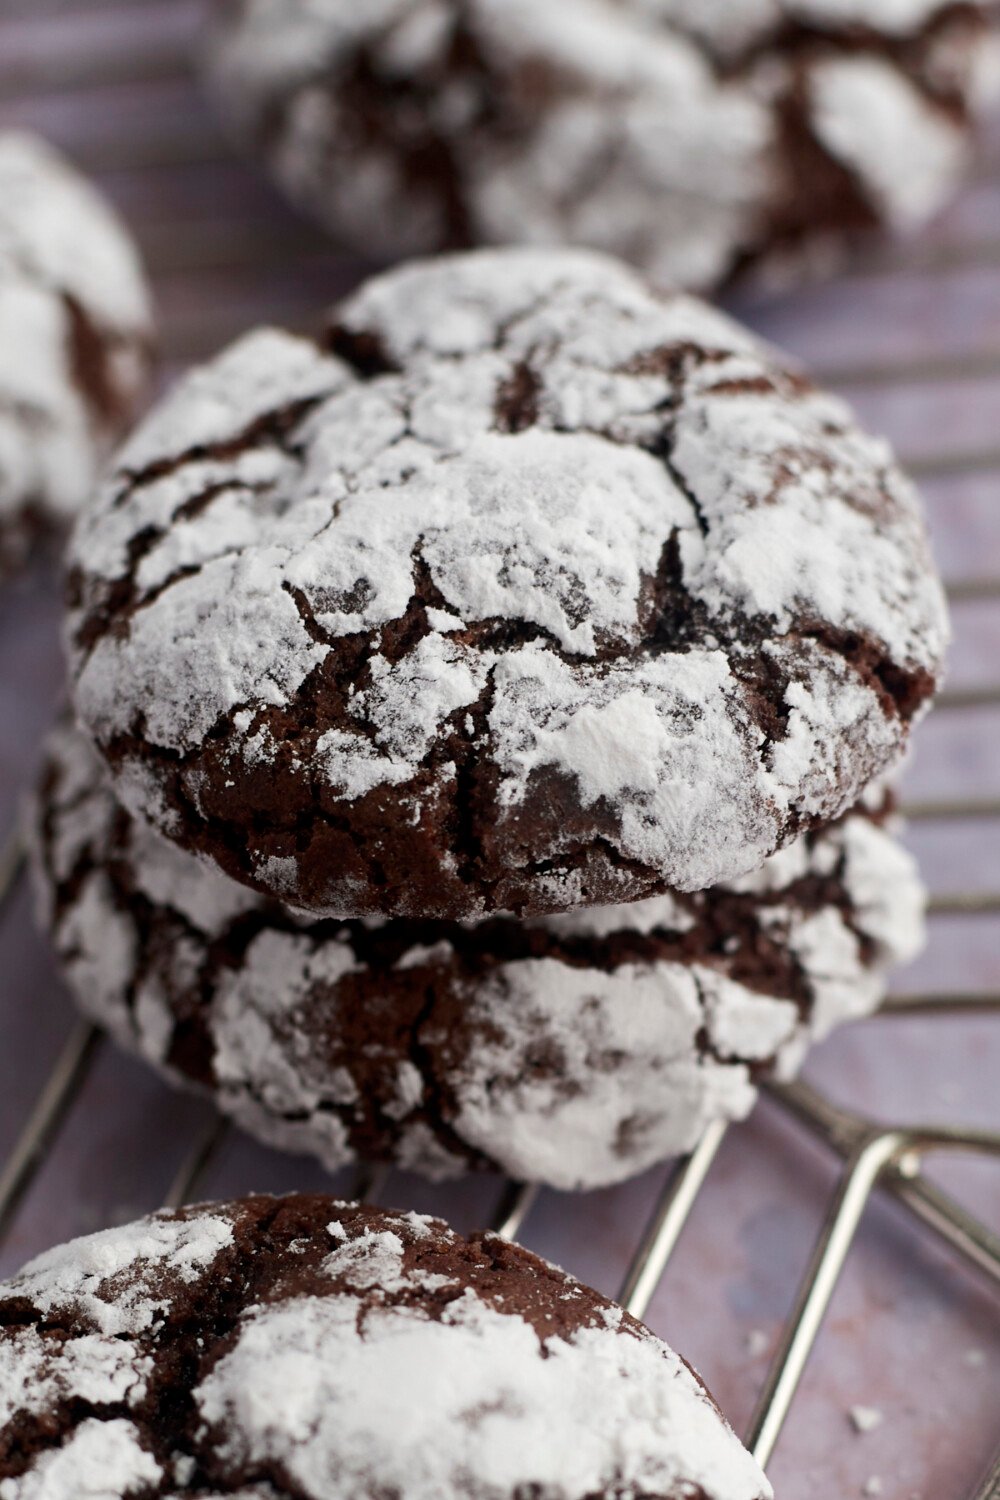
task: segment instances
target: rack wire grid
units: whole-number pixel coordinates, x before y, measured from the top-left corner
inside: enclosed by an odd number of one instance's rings
[[[690,1158],[603,1193],[568,1196],[483,1176],[440,1188],[376,1167],[328,1178],[317,1166],[256,1147],[201,1102],[170,1091],[74,1016],[31,920],[16,833],[0,856],[0,1269],[63,1237],[190,1198],[313,1186],[447,1214],[460,1228],[489,1222],[618,1297],[698,1364],[785,1498],[859,1494],[893,1500],[1000,1500],[1000,1171],[1000,1037],[1000,493],[1000,122],[993,123],[970,184],[950,211],[917,242],[868,249],[835,281],[780,296],[744,293],[729,303],[754,327],[808,361],[821,380],[846,394],[869,425],[888,433],[922,486],[956,614],[952,682],[922,733],[903,787],[910,839],[933,886],[930,949],[875,1018],[842,1031],[812,1056],[803,1082],[770,1086],[746,1125],[710,1128]],[[255,322],[301,323],[365,273],[298,219],[224,143],[198,89],[192,62],[207,0],[4,0],[0,9],[0,127],[36,128],[65,149],[116,201],[137,235],[155,284],[164,335],[166,379]],[[0,825],[12,830],[59,687],[58,581],[39,569],[0,597]],[[946,1187],[936,1168],[939,1153],[950,1159]]]

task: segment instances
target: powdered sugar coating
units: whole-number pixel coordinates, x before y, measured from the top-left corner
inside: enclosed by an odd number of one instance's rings
[[[529,0],[392,0],[360,8],[342,0],[290,7],[279,0],[230,0],[217,17],[207,71],[236,136],[255,145],[291,196],[368,254],[387,259],[480,243],[574,243],[624,256],[667,284],[710,287],[750,260],[817,249],[835,235],[880,223],[907,228],[938,208],[962,171],[972,120],[984,106],[991,48],[984,6],[939,0],[570,0],[556,7]]]
[[[29,135],[0,133],[0,572],[20,562],[35,531],[67,525],[92,487],[101,463],[134,414],[146,387],[152,331],[149,299],[137,254],[126,232],[103,199],[51,148]]]
[[[149,1384],[122,1390],[106,1408],[50,1404],[44,1426],[31,1427],[21,1401],[36,1373],[22,1342],[39,1317],[26,1297],[46,1287],[35,1275],[27,1292],[20,1276],[0,1287],[0,1310],[18,1309],[17,1323],[0,1333],[0,1497],[4,1500],[70,1500],[85,1490],[106,1500],[191,1494],[323,1500],[333,1492],[423,1500],[454,1494],[496,1500],[538,1491],[559,1500],[641,1493],[653,1500],[678,1500],[696,1492],[707,1500],[770,1500],[771,1489],[693,1373],[669,1348],[619,1308],[534,1256],[488,1236],[462,1240],[439,1221],[341,1204],[327,1198],[254,1199],[182,1211],[188,1238],[199,1239],[199,1219],[227,1224],[231,1249],[173,1295],[170,1266],[163,1264],[163,1320],[119,1341],[122,1365],[131,1360]],[[105,1308],[134,1303],[133,1270],[143,1288],[157,1269],[155,1261],[128,1262],[128,1247],[171,1241],[176,1216],[164,1213],[123,1229],[118,1282],[104,1289]],[[60,1313],[50,1359],[57,1372],[79,1365],[79,1348],[94,1340],[90,1306],[68,1305]],[[55,1256],[62,1266],[89,1255],[88,1241],[76,1241]],[[62,1284],[48,1288],[50,1305],[63,1295]],[[266,1484],[245,1483],[263,1472]]]
[[[275,1453],[307,1495],[323,1495],[336,1480],[355,1493],[363,1487],[430,1500],[447,1493],[479,1497],[521,1493],[531,1483],[547,1494],[592,1495],[627,1484],[641,1494],[672,1494],[681,1476],[728,1493],[758,1495],[761,1481],[735,1443],[724,1451],[717,1438],[718,1416],[676,1359],[665,1370],[663,1346],[646,1339],[620,1338],[615,1329],[584,1328],[570,1340],[547,1340],[544,1360],[532,1327],[482,1304],[471,1291],[451,1304],[445,1319],[430,1324],[418,1313],[376,1310],[366,1319],[363,1339],[354,1334],[357,1302],[304,1299],[248,1317],[235,1347],[208,1377],[197,1398],[204,1417],[227,1433],[226,1457],[250,1465]],[[616,1433],[623,1457],[608,1453],[608,1431]],[[559,1441],[564,1423],[575,1431],[572,1446]],[[289,1388],[296,1392],[295,1426],[289,1421]],[[392,1431],[393,1445],[377,1441],[381,1431]],[[315,1434],[307,1447],[300,1440],[301,1430]],[[412,1399],[418,1381],[421,1400]]]
[[[67,1306],[78,1310],[96,1330],[109,1337],[136,1335],[153,1326],[161,1314],[162,1289],[172,1283],[187,1284],[199,1279],[233,1238],[225,1219],[204,1215],[194,1220],[150,1219],[129,1226],[98,1232],[43,1253],[26,1264],[17,1277],[18,1294],[28,1299],[46,1318],[56,1319]],[[118,1282],[127,1271],[127,1285],[120,1288]]]
[[[332,1170],[358,1159],[388,1158],[435,1178],[483,1166],[564,1188],[592,1188],[622,1179],[693,1146],[710,1121],[741,1118],[753,1105],[758,1072],[793,1073],[809,1043],[877,1008],[890,966],[912,958],[922,942],[924,893],[911,860],[885,829],[861,812],[784,850],[732,889],[573,912],[521,924],[508,919],[462,926],[441,922],[310,923],[293,917],[200,863],[118,809],[81,735],[64,731],[53,739],[32,834],[33,862],[42,908],[69,984],[86,1014],[171,1079],[209,1091],[224,1111],[270,1144],[315,1154]]]
[[[694,890],[750,871],[803,828],[836,817],[898,753],[938,674],[947,625],[916,499],[883,443],[861,434],[840,402],[821,394],[725,317],[686,297],[656,295],[624,267],[586,252],[503,251],[410,266],[373,281],[334,312],[320,345],[271,331],[253,334],[180,386],[129,443],[74,538],[71,640],[77,709],[107,756],[126,804],[239,879],[315,913],[474,917],[494,910],[539,911],[636,898],[667,886]]]

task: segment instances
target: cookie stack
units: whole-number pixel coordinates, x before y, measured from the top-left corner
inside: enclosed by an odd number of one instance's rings
[[[77,719],[52,745],[33,835],[39,881],[65,969],[84,1009],[171,1076],[205,1089],[254,1133],[338,1165],[358,1157],[389,1159],[439,1177],[482,1165],[568,1188],[611,1183],[692,1145],[708,1120],[745,1115],[761,1071],[794,1069],[809,1041],[878,1005],[888,965],[911,956],[921,937],[922,889],[889,828],[882,779],[898,761],[940,673],[947,621],[916,498],[886,449],[772,350],[696,299],[655,291],[620,264],[588,251],[503,250],[410,265],[367,283],[309,335],[258,330],[185,379],[129,440],[72,542],[68,636]]]

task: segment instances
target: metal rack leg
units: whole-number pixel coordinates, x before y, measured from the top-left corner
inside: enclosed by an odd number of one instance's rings
[[[100,1033],[89,1023],[79,1020],[72,1030],[30,1114],[22,1132],[0,1175],[0,1240],[5,1235],[20,1202],[44,1159],[45,1153],[84,1081],[100,1040]]]
[[[887,1168],[908,1154],[941,1148],[980,1150],[1000,1155],[1000,1136],[986,1132],[947,1130],[889,1130],[872,1133],[855,1151],[844,1174],[809,1263],[749,1429],[747,1445],[763,1467],[769,1462],[871,1193]]]
[[[4,911],[16,889],[25,864],[25,852],[19,828],[15,828],[5,840],[0,848],[0,916]]]
[[[644,1316],[703,1184],[728,1131],[728,1122],[718,1121],[709,1126],[691,1155],[681,1161],[672,1173],[651,1217],[638,1250],[625,1277],[618,1299],[627,1311],[640,1318]]]
[[[229,1131],[229,1123],[221,1116],[214,1114],[208,1125],[202,1132],[178,1170],[164,1198],[164,1208],[178,1208],[191,1201],[198,1184]]]
[[[504,1239],[512,1240],[516,1238],[536,1201],[540,1190],[538,1184],[510,1182],[506,1185],[494,1215],[492,1225],[493,1232]]]

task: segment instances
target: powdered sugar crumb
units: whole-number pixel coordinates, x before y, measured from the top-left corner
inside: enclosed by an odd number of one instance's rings
[[[746,1334],[745,1345],[750,1356],[755,1359],[760,1358],[768,1352],[771,1342],[770,1336],[762,1329],[753,1329]]]
[[[861,1405],[853,1405],[849,1411],[850,1421],[855,1431],[860,1434],[867,1434],[881,1426],[884,1420],[884,1414],[879,1408]]]

